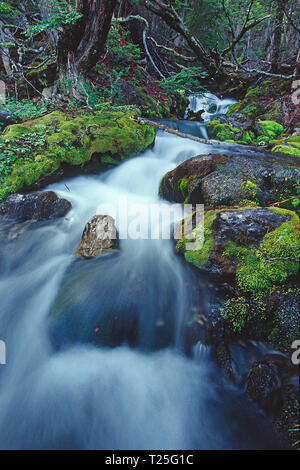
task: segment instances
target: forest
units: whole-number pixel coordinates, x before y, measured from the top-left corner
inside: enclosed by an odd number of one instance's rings
[[[0,449],[137,450],[163,449],[224,450],[300,450],[299,387],[300,134],[300,0],[0,0],[0,299]]]

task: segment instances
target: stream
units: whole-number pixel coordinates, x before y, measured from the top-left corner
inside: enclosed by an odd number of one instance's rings
[[[261,411],[244,396],[242,386],[233,385],[216,365],[208,347],[198,344],[190,358],[185,354],[182,345],[182,328],[190,310],[199,305],[204,311],[209,307],[213,294],[208,281],[200,278],[175,254],[173,242],[167,239],[149,240],[120,240],[121,252],[117,258],[93,261],[93,296],[84,299],[84,291],[90,287],[90,276],[83,276],[74,285],[72,296],[81,300],[73,310],[82,320],[91,319],[101,310],[114,312],[132,305],[138,313],[141,329],[139,343],[134,349],[125,343],[115,349],[77,342],[55,350],[49,335],[49,315],[64,290],[64,284],[74,263],[76,249],[86,222],[97,213],[100,204],[118,205],[121,198],[127,201],[129,211],[136,203],[148,207],[162,203],[158,196],[159,183],[164,174],[191,157],[201,154],[228,152],[228,147],[204,145],[159,131],[154,148],[100,175],[78,176],[47,187],[72,202],[72,210],[63,220],[37,223],[18,237],[0,244],[0,338],[5,341],[7,349],[7,364],[0,367],[0,449],[278,449],[278,444],[267,419]],[[168,347],[163,347],[158,329],[163,316],[171,331],[172,339]],[[227,112],[228,100],[218,101],[213,113],[207,112],[206,118]],[[206,137],[205,124],[194,124],[201,136]],[[204,108],[196,99],[190,103],[195,110]],[[182,128],[191,124],[183,121],[176,124]],[[254,346],[255,354],[259,356],[261,350]]]

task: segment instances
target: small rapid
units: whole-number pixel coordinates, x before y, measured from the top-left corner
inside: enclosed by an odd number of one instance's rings
[[[210,121],[220,116],[225,116],[231,105],[238,101],[232,98],[227,98],[221,99],[209,92],[206,92],[200,95],[198,94],[191,94],[189,97],[190,103],[186,111],[185,117],[187,117],[189,111],[196,113],[203,111],[201,116],[204,121]]]
[[[133,349],[126,342],[116,348],[96,347],[92,344],[75,343],[59,350],[54,349],[50,339],[48,324],[49,316],[60,295],[65,293],[65,284],[75,260],[74,252],[79,242],[84,225],[96,213],[100,204],[118,205],[120,198],[126,198],[129,210],[134,204],[159,205],[158,186],[163,175],[191,156],[213,152],[222,152],[222,147],[216,148],[159,132],[153,148],[113,169],[99,175],[79,176],[47,187],[72,202],[72,211],[62,220],[37,223],[12,240],[3,239],[0,248],[0,336],[7,344],[7,364],[0,367],[0,449],[270,449],[277,445],[262,413],[242,395],[242,390],[230,383],[215,365],[209,349],[198,344],[194,357],[186,357],[180,345],[184,321],[195,304],[209,309],[210,300],[207,286],[195,276],[176,254],[171,240],[121,240],[121,254],[116,260],[96,261],[92,287],[84,276],[70,286],[70,302],[78,299],[77,311],[84,323],[100,310],[110,310],[112,314],[120,306],[134,305],[140,316],[142,331],[139,344]],[[157,327],[163,313],[173,329],[174,339],[167,348],[156,347]],[[137,283],[142,283],[142,289],[135,290]]]

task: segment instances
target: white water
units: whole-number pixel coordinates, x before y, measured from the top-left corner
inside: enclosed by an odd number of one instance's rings
[[[160,134],[153,149],[136,158],[129,160],[113,170],[98,176],[81,176],[67,181],[59,183],[51,186],[58,194],[72,201],[73,209],[64,220],[41,224],[10,243],[2,243],[0,250],[0,336],[7,344],[7,365],[0,367],[0,448],[6,449],[211,449],[268,448],[272,446],[260,414],[226,380],[220,377],[209,355],[199,349],[196,360],[188,359],[175,349],[153,352],[129,349],[126,345],[115,349],[97,348],[91,345],[77,345],[55,353],[51,347],[47,322],[53,304],[61,288],[65,272],[72,262],[85,223],[95,214],[100,203],[117,203],[120,196],[128,198],[128,205],[142,201],[147,204],[158,202],[157,192],[160,179],[166,172],[192,156],[220,150],[175,137]],[[176,256],[170,240],[144,241],[123,240],[121,244],[121,256],[116,268],[108,268],[114,293],[103,292],[101,274],[99,274],[99,306],[104,299],[111,303],[112,311],[120,293],[134,273],[147,277],[150,294],[141,313],[144,323],[144,335],[141,339],[145,344],[156,320],[157,299],[164,298],[164,282],[170,278],[175,285],[174,308],[173,315],[179,337],[184,316],[188,314],[189,287],[184,284],[189,275],[180,259]],[[201,303],[209,300],[203,295]],[[158,287],[153,292],[152,284]]]
[[[220,116],[225,116],[228,110],[231,105],[237,102],[237,100],[230,98],[220,99],[216,96],[210,93],[204,93],[200,95],[189,95],[190,103],[188,109],[194,112],[197,112],[201,110],[205,110],[204,111],[201,116],[204,121],[210,121]]]

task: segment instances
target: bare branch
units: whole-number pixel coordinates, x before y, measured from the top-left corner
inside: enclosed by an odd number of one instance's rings
[[[117,18],[112,21],[115,22],[122,23],[134,20],[138,20],[143,22],[145,26],[144,25],[143,36],[143,43],[146,54],[154,68],[161,78],[164,79],[165,75],[161,72],[155,63],[153,58],[150,53],[147,43],[147,33],[149,29],[149,24],[147,20],[143,17],[139,15],[131,15],[125,18]]]

